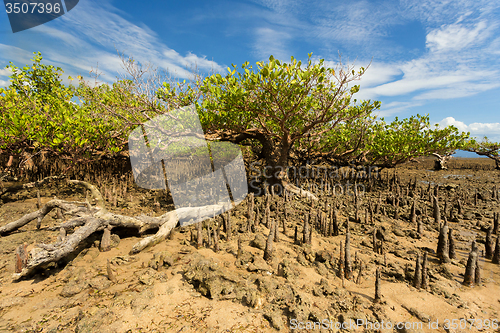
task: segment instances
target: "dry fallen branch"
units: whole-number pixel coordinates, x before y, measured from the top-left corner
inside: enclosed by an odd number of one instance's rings
[[[42,180],[28,183],[16,185],[10,187],[4,188],[0,190],[0,197],[7,193],[14,193],[21,190],[26,189],[28,189],[38,187],[52,180],[60,180],[65,178],[66,176],[62,175],[64,176],[52,176],[43,178]]]
[[[176,226],[179,220],[186,220],[201,221],[223,211],[225,205],[221,204],[209,205],[201,207],[185,207],[170,211],[158,217],[140,216],[132,217],[111,213],[105,207],[104,199],[96,187],[84,181],[71,180],[67,183],[83,186],[89,190],[97,203],[95,207],[89,206],[88,202],[72,202],[55,199],[50,201],[38,210],[28,214],[19,219],[0,228],[0,236],[14,231],[34,220],[42,220],[49,212],[55,208],[61,209],[65,215],[74,217],[50,230],[58,230],[62,228],[67,231],[78,227],[77,230],[60,241],[52,244],[38,244],[30,251],[27,262],[19,273],[14,274],[14,278],[18,279],[31,274],[37,269],[46,267],[50,263],[59,261],[77,249],[80,244],[95,232],[107,228],[120,227],[136,229],[141,234],[150,229],[158,229],[157,233],[141,240],[132,247],[130,254],[137,253],[148,247],[163,241]]]
[[[40,218],[42,219],[55,208],[60,208],[64,211],[77,210],[78,206],[76,205],[83,205],[86,203],[78,202],[71,202],[55,199],[50,201],[37,211],[25,215],[19,219],[4,226],[0,227],[0,235],[12,232],[34,220]]]

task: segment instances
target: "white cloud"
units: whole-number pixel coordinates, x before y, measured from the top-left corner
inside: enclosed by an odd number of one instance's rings
[[[375,3],[363,0],[357,0],[347,3],[338,1],[326,2],[304,2],[280,0],[254,0],[267,8],[265,12],[271,12],[276,16],[275,25],[271,30],[286,34],[287,42],[299,39],[310,39],[319,40],[322,45],[332,56],[326,57],[325,65],[333,67],[337,64],[336,57],[338,50],[346,46],[356,50],[356,56],[368,59],[373,56],[374,61],[371,67],[360,81],[354,82],[362,87],[356,97],[358,99],[376,99],[399,96],[408,100],[399,104],[383,104],[382,108],[385,115],[401,112],[414,106],[421,105],[430,100],[458,98],[472,95],[499,87],[500,78],[498,56],[500,52],[500,38],[493,38],[498,32],[500,21],[497,14],[500,3],[487,0],[456,0],[450,1],[420,0],[383,1]],[[388,45],[386,41],[391,29],[415,21],[422,25],[426,32],[426,49],[422,44],[421,55],[409,61],[407,52],[403,61],[396,45]],[[282,39],[276,39],[282,44],[278,46],[281,50],[285,50]],[[292,25],[299,25],[301,29],[293,29]]]
[[[359,84],[362,90],[364,89],[386,83],[386,82],[391,81],[395,77],[404,74],[402,70],[396,66],[384,63],[374,63],[368,68],[357,84]]]
[[[442,120],[438,123],[441,128],[452,125],[456,127],[461,131],[466,132],[470,132],[472,136],[477,136],[500,135],[500,123],[482,123],[476,122],[468,125],[463,122],[456,119],[452,117],[447,117]]]
[[[475,47],[470,47],[451,54],[444,52],[436,52],[430,51],[419,58],[404,62],[383,63],[383,65],[377,68],[378,63],[373,63],[375,69],[374,78],[370,78],[370,68],[367,72],[368,79],[376,81],[363,86],[363,78],[360,82],[361,88],[359,95],[366,99],[375,99],[386,96],[408,96],[409,99],[418,100],[448,99],[469,96],[499,87],[500,83],[500,71],[493,64],[497,63],[497,56],[493,56],[495,48],[486,42],[482,42],[485,48],[481,50]],[[397,76],[401,77],[394,80]],[[380,79],[377,83],[376,78]]]
[[[477,93],[498,87],[499,83],[495,82],[493,73],[487,72],[474,72],[471,70],[463,73],[459,71],[448,73],[444,71],[441,73],[423,72],[423,77],[420,75],[414,78],[413,71],[406,72],[402,79],[362,90],[364,96],[372,98],[380,96],[399,96],[424,91],[424,92],[412,98],[419,100],[444,99],[463,97],[473,95]]]
[[[421,106],[424,103],[411,101],[407,102],[399,102],[395,101],[397,102],[391,102],[386,104],[382,104],[381,108],[378,114],[379,117],[385,117],[400,113],[404,111],[413,107]]]
[[[452,117],[448,117],[446,118],[445,118],[438,123],[441,128],[443,128],[452,125],[456,127],[461,131],[463,131],[467,132],[468,130],[468,126],[463,122],[459,121]]]
[[[79,11],[72,11],[61,17],[50,25],[42,25],[29,30],[26,34],[21,36],[18,45],[29,45],[42,52],[45,61],[65,69],[65,76],[79,74],[87,78],[90,70],[97,67],[101,75],[100,79],[110,83],[124,72],[121,61],[116,50],[132,57],[141,63],[150,63],[182,79],[191,78],[190,69],[196,66],[201,72],[218,71],[223,71],[224,66],[192,52],[182,55],[166,46],[153,31],[144,25],[139,26],[123,18],[118,10],[106,2],[81,1],[78,6]],[[26,64],[31,62],[32,52],[17,47],[0,44],[0,61],[15,59],[17,63]]]
[[[470,46],[481,42],[489,36],[491,31],[491,27],[488,28],[488,25],[486,21],[481,21],[474,26],[469,28],[462,24],[455,24],[445,25],[438,29],[435,29],[429,32],[426,37],[426,45],[432,52],[453,51],[458,51]]]
[[[419,100],[448,99],[456,98],[460,98],[474,95],[478,93],[500,87],[500,82],[495,83],[495,82],[486,83],[474,82],[464,82],[459,84],[451,85],[445,88],[432,90],[418,95],[412,99]]]
[[[258,57],[262,60],[267,60],[271,54],[278,59],[289,59],[289,54],[287,51],[286,42],[290,39],[290,35],[287,32],[279,31],[266,27],[260,27],[255,30],[256,40],[254,44],[254,49],[257,57]]]
[[[12,74],[12,70],[11,72],[10,68],[4,68],[0,69],[0,76],[10,76]]]
[[[21,62],[28,63],[32,57],[33,56],[32,52],[24,50],[24,49],[14,46],[10,45],[0,44],[0,58],[1,60],[5,60],[5,65],[8,65],[8,62],[14,60]]]
[[[8,77],[12,74],[12,70],[11,72],[10,68],[2,68],[1,70],[0,68],[0,87],[6,87],[10,84],[9,79]],[[5,79],[1,79],[1,78],[3,78]]]
[[[401,0],[400,3],[401,14],[410,19],[417,19],[429,25],[440,25],[444,22],[461,22],[469,19],[472,17],[491,14],[499,7],[498,1],[484,0],[447,0],[443,1],[427,0],[421,0],[417,1],[411,0]]]
[[[403,95],[424,89],[429,89],[448,86],[453,83],[460,82],[467,80],[466,76],[443,75],[443,76],[430,77],[426,79],[422,78],[414,79],[404,78],[400,80],[384,84],[367,90],[367,93],[372,93],[378,96],[396,96]]]

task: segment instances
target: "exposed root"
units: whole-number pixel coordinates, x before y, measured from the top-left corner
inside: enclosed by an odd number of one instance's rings
[[[19,273],[14,274],[15,279],[30,275],[37,269],[44,268],[49,264],[60,260],[69,255],[85,240],[95,232],[109,227],[120,227],[136,229],[141,234],[150,229],[158,229],[157,233],[141,240],[132,247],[130,254],[137,253],[148,247],[163,241],[177,225],[179,221],[201,221],[225,210],[223,204],[210,205],[201,207],[187,207],[168,212],[158,217],[140,216],[132,217],[111,213],[105,208],[104,199],[95,186],[83,181],[69,180],[70,184],[80,185],[90,190],[97,203],[95,207],[89,206],[88,202],[71,202],[55,199],[50,201],[37,211],[27,214],[21,218],[0,228],[0,235],[12,232],[34,220],[41,221],[53,208],[60,208],[65,215],[74,217],[50,230],[58,230],[62,228],[67,231],[77,228],[75,232],[66,236],[63,240],[52,244],[38,244],[30,251],[27,262]]]
[[[42,219],[54,208],[60,208],[64,211],[69,211],[77,209],[79,207],[76,205],[86,205],[85,203],[79,202],[71,202],[55,199],[50,201],[37,211],[30,213],[25,215],[19,219],[4,226],[0,227],[0,235],[12,232],[34,220],[39,218]]]
[[[190,208],[192,207],[182,208],[168,212],[157,218],[156,218],[161,225],[158,231],[155,235],[150,236],[143,239],[134,245],[130,252],[130,254],[138,253],[147,247],[157,244],[166,238],[170,232],[177,224],[178,220],[189,220],[191,219],[196,220],[200,217],[200,221],[212,217],[215,212],[219,212],[223,209],[224,205],[209,205],[209,206]]]
[[[60,180],[65,178],[66,176],[62,175],[64,176],[52,176],[46,177],[39,181],[32,182],[13,186],[1,189],[0,190],[0,197],[7,193],[14,193],[21,190],[26,189],[38,187],[52,180]]]
[[[97,207],[98,207],[103,210],[106,210],[105,206],[105,202],[101,194],[94,185],[91,184],[87,182],[76,180],[68,180],[69,183],[72,184],[82,185],[83,186],[89,190],[94,198],[96,199],[97,203]]]
[[[318,201],[319,199],[312,193],[296,186],[289,182],[285,172],[281,171],[278,176],[278,178],[286,191],[293,193],[301,197],[305,197],[311,200],[313,200]]]
[[[318,197],[317,197],[312,193],[296,186],[290,183],[283,180],[282,183],[284,188],[288,191],[297,195],[301,197],[305,197],[309,199],[315,200],[315,201],[319,200]]]
[[[15,273],[13,277],[16,279],[29,275],[36,269],[46,267],[49,263],[61,260],[75,250],[80,243],[100,228],[104,226],[104,221],[95,218],[89,217],[86,224],[70,235],[62,243],[49,246],[42,244],[38,245],[30,251],[28,261],[26,267],[24,267],[20,273]]]

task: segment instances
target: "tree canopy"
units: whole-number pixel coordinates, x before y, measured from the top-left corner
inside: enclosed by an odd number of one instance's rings
[[[247,62],[243,64],[239,72],[234,64],[225,76],[214,74],[204,79],[198,86],[201,93],[201,101],[198,105],[200,117],[206,133],[215,138],[240,143],[248,139],[256,141],[261,147],[261,155],[265,160],[267,165],[278,171],[287,165],[293,146],[300,146],[300,141],[306,137],[316,139],[325,135],[343,123],[367,117],[381,105],[378,101],[358,103],[352,96],[359,91],[359,86],[350,84],[365,73],[364,67],[357,71],[351,67],[340,64],[335,68],[325,67],[323,58],[314,64],[310,53],[307,63],[303,64],[292,57],[290,63],[281,62],[271,56],[267,62],[258,62],[256,70]]]
[[[472,140],[470,141],[465,149],[466,150],[471,152],[475,152],[477,154],[481,156],[486,156],[494,160],[496,165],[496,169],[500,171],[500,143],[495,142],[491,142],[487,137],[484,137],[482,141]]]
[[[355,70],[353,65],[347,66],[339,62],[335,68],[327,67],[323,59],[314,62],[310,53],[306,64],[292,57],[289,63],[270,57],[268,61],[258,62],[254,68],[246,61],[240,68],[232,64],[226,75],[215,73],[204,77],[197,75],[190,81],[177,82],[167,77],[154,76],[154,80],[145,81],[142,66],[132,59],[122,59],[129,76],[123,79],[118,79],[112,84],[91,84],[78,77],[78,85],[64,85],[61,68],[42,64],[42,54],[35,52],[32,64],[19,69],[11,63],[7,67],[13,71],[9,87],[0,89],[0,106],[2,110],[0,118],[0,148],[16,153],[25,150],[35,151],[43,149],[88,157],[96,154],[113,154],[126,149],[128,136],[135,127],[171,109],[194,104],[207,139],[227,141],[254,146],[267,165],[276,171],[274,181],[280,181],[279,172],[292,162],[299,163],[312,159],[322,159],[333,164],[347,165],[352,163],[391,167],[419,156],[449,152],[466,146],[469,134],[459,132],[453,125],[443,129],[430,125],[428,116],[416,116],[388,123],[373,114],[382,105],[377,101],[357,101],[354,97],[360,87],[354,83],[364,75],[366,68]],[[497,156],[496,146],[473,146],[483,154]]]

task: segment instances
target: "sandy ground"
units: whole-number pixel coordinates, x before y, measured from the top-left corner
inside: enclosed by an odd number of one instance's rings
[[[493,185],[500,187],[500,172],[491,170],[492,162],[488,160],[456,159],[448,171],[430,172],[428,162],[399,167],[395,170],[403,187],[416,177],[419,187],[427,190],[428,182],[440,185],[441,210],[448,200],[448,210],[456,204],[457,195],[469,193],[462,214],[457,216],[458,222],[448,221],[456,236],[458,258],[445,266],[439,263],[435,255],[438,231],[432,217],[431,205],[426,196],[419,199],[419,208],[428,205],[429,223],[424,223],[424,237],[414,237],[416,227],[408,221],[409,203],[400,206],[400,219],[393,219],[393,206],[384,200],[391,192],[384,185],[366,193],[361,206],[366,206],[368,198],[376,203],[381,192],[388,216],[375,214],[375,226],[383,230],[385,257],[372,251],[372,224],[350,222],[351,255],[364,263],[361,283],[339,279],[337,267],[340,245],[345,239],[345,230],[342,224],[339,236],[323,237],[315,229],[311,246],[293,244],[293,230],[296,225],[301,230],[305,212],[310,212],[310,204],[297,199],[286,203],[290,212],[285,235],[280,231],[280,240],[275,246],[273,259],[267,263],[262,260],[263,251],[254,240],[258,234],[266,238],[269,231],[262,223],[253,234],[238,229],[246,220],[246,201],[232,211],[234,235],[229,241],[221,234],[220,251],[216,253],[213,246],[197,249],[191,239],[192,226],[176,231],[172,238],[132,256],[127,253],[140,238],[123,230],[114,232],[121,238],[109,252],[99,252],[99,234],[69,259],[21,281],[13,281],[15,248],[25,242],[30,249],[36,243],[54,243],[58,233],[48,229],[62,222],[52,213],[44,219],[41,230],[37,230],[33,222],[12,233],[0,237],[0,332],[273,332],[278,331],[337,332],[340,323],[346,323],[345,331],[374,332],[383,323],[382,332],[500,332],[500,266],[481,256],[482,283],[471,288],[461,285],[472,239],[477,239],[480,253],[484,248],[485,229],[493,222],[493,213],[500,211],[498,201],[490,199]],[[36,209],[36,196],[29,190],[5,196],[0,209],[0,227]],[[157,216],[162,213],[153,211],[154,196],[131,188],[129,197],[110,209],[125,215],[149,214]],[[416,290],[405,277],[404,268],[409,265],[409,275],[413,273],[417,252],[428,252],[430,286],[425,290]],[[337,202],[341,223],[354,216],[352,198],[322,195],[315,209]],[[85,196],[83,191],[54,186],[47,186],[42,189],[42,203],[56,197],[68,200],[82,200]],[[374,303],[375,269],[382,268],[382,303]],[[108,259],[117,278],[115,283],[109,281],[106,266]],[[242,241],[245,260],[236,258],[238,236]],[[476,188],[484,197],[475,206],[473,198]],[[168,264],[156,265],[160,255],[168,256]],[[279,217],[283,213],[277,208],[272,210],[271,217]],[[258,198],[256,204],[263,213],[264,199]],[[354,320],[364,320],[365,326],[353,327]],[[389,323],[393,325],[406,324],[406,328],[390,328]],[[278,267],[286,261],[288,274]],[[169,206],[160,200],[162,212]],[[312,327],[318,321],[322,323],[322,329]],[[354,262],[355,278],[359,266]],[[383,185],[387,175],[383,170]],[[364,219],[364,207],[359,214]]]

